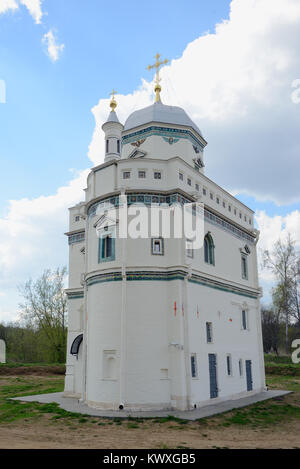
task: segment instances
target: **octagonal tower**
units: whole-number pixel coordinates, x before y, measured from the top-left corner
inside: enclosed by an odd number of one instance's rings
[[[70,252],[69,318],[68,349],[65,395],[78,397],[91,406],[107,409],[189,409],[210,403],[261,391],[265,387],[259,301],[260,291],[258,283],[256,249],[258,233],[253,226],[253,212],[223,189],[205,176],[203,152],[207,143],[198,128],[182,108],[164,105],[158,98],[154,104],[131,114],[126,121],[124,127],[120,124],[113,107],[108,120],[104,125],[106,151],[105,162],[93,168],[88,176],[85,202],[70,209],[70,229],[68,233]],[[151,235],[145,238],[119,238],[120,219],[111,219],[107,211],[108,206],[119,208],[126,201],[130,208],[182,206],[187,203],[201,200],[204,205],[204,243],[202,249],[193,249],[193,241]]]

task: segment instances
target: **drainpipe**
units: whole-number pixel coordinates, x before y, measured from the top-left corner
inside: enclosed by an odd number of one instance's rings
[[[189,315],[188,293],[187,294],[188,288],[188,279],[191,278],[191,267],[189,264],[188,268],[188,272],[183,281],[182,292],[182,296],[184,308],[183,323],[184,350],[185,373],[186,391],[187,400],[186,405],[188,410],[192,408],[191,397],[191,376],[190,355],[189,334],[188,313]]]
[[[82,396],[81,400],[86,403],[87,393],[87,354],[88,332],[88,314],[87,295],[88,291],[86,279],[86,275],[88,270],[88,230],[89,224],[88,217],[88,213],[86,213],[85,234],[85,268],[83,284],[84,284],[84,303],[83,326],[83,358],[82,381]]]
[[[119,223],[119,240],[121,241],[122,253],[122,295],[121,318],[120,352],[120,374],[119,397],[119,406],[120,410],[124,408],[126,400],[126,354],[127,350],[126,345],[127,333],[127,329],[126,292],[127,288],[126,271],[126,258],[127,214],[127,203],[126,196],[124,188],[121,192],[121,202],[122,206],[123,216],[121,223]],[[121,225],[123,221],[123,229],[122,238],[120,238]]]

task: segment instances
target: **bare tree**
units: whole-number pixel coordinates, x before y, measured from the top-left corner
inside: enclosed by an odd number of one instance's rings
[[[273,350],[278,356],[278,351],[280,340],[280,313],[271,308],[261,307],[262,324],[262,328],[264,351],[267,353]]]
[[[294,242],[289,233],[287,237],[284,241],[278,240],[275,244],[274,248],[270,253],[269,249],[264,251],[263,262],[264,267],[268,268],[274,275],[277,280],[277,284],[273,291],[273,299],[279,312],[285,317],[285,339],[286,353],[289,354],[289,349],[288,328],[290,323],[290,319],[293,311],[292,302],[293,297],[292,292],[294,287],[295,277],[295,270],[298,260]]]
[[[300,327],[300,256],[298,255],[297,261],[296,261],[294,266],[293,267],[293,276],[290,295],[291,295],[291,314],[295,320],[297,324],[298,327]]]
[[[21,310],[21,316],[26,325],[43,332],[53,353],[53,360],[59,362],[64,361],[66,343],[67,321],[67,301],[64,289],[64,282],[66,274],[66,267],[59,268],[54,271],[49,270],[45,270],[41,277],[34,281],[30,279],[20,288],[20,292],[24,299],[23,303],[19,305]]]

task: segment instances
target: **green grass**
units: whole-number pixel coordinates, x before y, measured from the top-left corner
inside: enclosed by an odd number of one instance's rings
[[[190,421],[184,419],[178,418],[171,415],[166,416],[168,417],[157,418],[153,421],[156,423],[160,423],[173,422],[171,421],[181,424],[186,424]]]
[[[265,363],[267,364],[271,363],[278,364],[292,364],[291,356],[284,355],[278,356],[274,354],[264,354]]]
[[[137,423],[129,422],[127,424],[127,428],[130,429],[135,429],[139,428],[139,425]]]
[[[271,374],[287,376],[300,376],[300,365],[298,364],[292,364],[288,365],[284,364],[276,364],[270,363],[265,366],[266,374]]]
[[[267,374],[284,375],[295,376],[300,376],[300,363],[296,364],[292,363],[291,356],[278,356],[271,354],[265,354],[264,359],[265,357],[265,366]]]
[[[253,428],[260,427],[268,427],[290,421],[295,419],[300,421],[300,403],[297,398],[298,394],[295,394],[295,400],[292,394],[292,403],[287,402],[287,397],[280,397],[257,403],[244,408],[231,411],[211,418],[206,421],[210,422],[214,421],[219,426],[227,427],[232,425],[243,426],[247,426]],[[300,397],[300,379],[298,380],[293,376],[271,375],[267,375],[267,384],[270,389],[282,389],[292,391],[295,393],[299,393],[299,399]]]
[[[60,408],[57,403],[42,404],[35,402],[10,401],[9,397],[15,397],[63,391],[64,376],[53,376],[37,377],[23,375],[18,377],[8,376],[0,376],[3,385],[0,385],[0,425],[22,420],[26,421],[41,418],[46,414],[50,419],[50,425],[55,423],[80,426],[93,425],[105,426],[110,425],[123,425],[129,429],[144,428],[155,428],[155,424],[166,425],[166,431],[169,427],[174,429],[183,430],[194,423],[170,415],[164,418],[140,419],[135,417],[109,419],[97,418],[81,414],[68,412]],[[244,427],[269,427],[273,425],[300,419],[300,379],[296,376],[271,374],[267,376],[267,385],[272,389],[285,389],[295,392],[290,396],[277,398],[252,405],[245,408],[235,410],[216,416],[200,420],[196,423],[205,436],[205,429],[212,426],[223,427],[235,426]]]
[[[80,414],[78,414],[67,412],[59,407],[57,403],[41,404],[34,402],[28,402],[14,401],[10,400],[11,397],[15,397],[45,393],[59,392],[63,390],[63,377],[46,378],[36,378],[23,376],[21,377],[4,377],[10,383],[0,386],[0,423],[7,423],[22,419],[26,419],[37,418],[44,414],[53,414],[58,418],[73,418],[84,417]]]
[[[266,379],[266,383],[269,389],[281,389],[290,391],[295,392],[300,392],[300,377],[296,376],[278,375],[269,374]]]
[[[0,399],[5,398],[39,394],[46,393],[59,392],[63,390],[63,377],[55,377],[51,379],[43,378],[36,378],[24,376],[18,377],[5,377],[4,379],[9,381],[9,384],[0,386]]]
[[[227,426],[236,425],[243,426],[245,425],[253,427],[264,427],[276,425],[284,421],[295,419],[300,419],[300,407],[294,405],[282,403],[278,404],[274,404],[272,400],[255,404],[244,409],[240,409],[233,412],[229,417],[223,416],[223,421],[219,424],[222,426]]]

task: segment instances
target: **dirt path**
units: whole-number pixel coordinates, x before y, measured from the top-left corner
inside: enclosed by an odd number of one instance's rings
[[[34,366],[30,366],[10,367],[2,365],[0,367],[0,376],[16,376],[21,375],[30,376],[28,375],[35,376],[61,375],[65,374],[65,365]]]
[[[5,398],[34,391],[43,392],[59,391],[63,384],[63,376],[37,376],[33,374],[25,376],[0,376],[0,449],[85,449],[177,449],[190,448],[194,449],[217,448],[300,448],[300,420],[299,416],[300,396],[298,379],[291,377],[289,384],[295,392],[283,398],[274,399],[265,404],[265,408],[256,410],[251,407],[245,410],[243,418],[235,412],[195,422],[153,419],[149,420],[114,420],[63,414],[47,408],[44,414],[37,405],[25,403],[11,404]],[[271,384],[278,389],[281,385],[286,388],[287,378],[279,379]],[[268,423],[252,418],[259,415],[264,419],[268,419]],[[230,419],[235,416],[235,423]]]
[[[19,422],[12,425],[0,425],[0,448],[24,449],[28,448],[39,449],[78,448],[113,449],[164,448],[230,448],[300,448],[300,423],[296,422],[279,428],[272,428],[268,430],[251,430],[244,428],[206,428],[193,422],[184,428],[172,423],[157,424],[153,423],[145,423],[137,428],[128,428],[125,422],[118,426],[106,424],[102,426],[94,425],[65,425],[61,423],[50,423],[46,418],[41,422]]]

